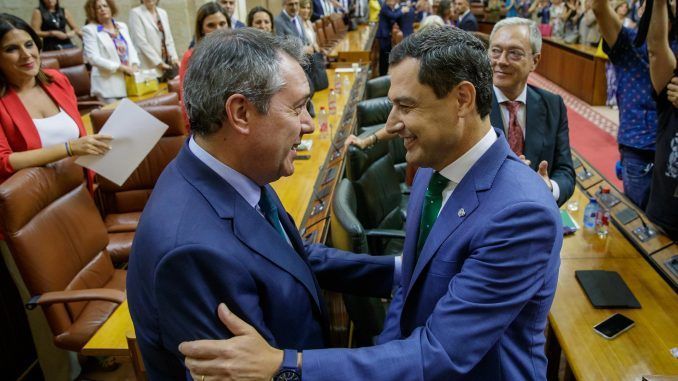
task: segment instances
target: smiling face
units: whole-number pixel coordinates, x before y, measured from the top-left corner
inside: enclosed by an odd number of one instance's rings
[[[407,58],[391,68],[389,72],[391,76],[391,85],[388,96],[393,103],[393,107],[386,124],[388,132],[399,134],[403,139],[407,150],[406,159],[408,163],[440,170],[452,162],[459,156],[459,143],[462,138],[462,129],[458,128],[459,120],[458,114],[457,87],[453,88],[444,98],[437,98],[432,88],[419,82],[418,77],[420,66],[419,60],[412,58]]]
[[[506,95],[512,98],[512,94],[519,95],[526,85],[529,74],[536,69],[538,63],[540,58],[540,54],[532,54],[529,35],[529,27],[522,25],[510,25],[497,30],[492,37],[489,46],[490,61],[493,69],[493,84],[501,90]]]
[[[202,26],[202,32],[204,37],[211,33],[217,30],[221,29],[228,28],[228,22],[226,18],[223,13],[217,12],[206,17],[203,21]]]
[[[253,126],[250,138],[252,152],[256,152],[258,160],[252,164],[252,173],[256,174],[256,182],[260,184],[270,183],[284,176],[291,176],[294,172],[294,159],[296,155],[296,148],[301,141],[302,135],[314,132],[313,121],[305,107],[310,97],[310,88],[305,74],[299,63],[285,54],[281,54],[280,61],[280,73],[285,83],[282,89],[271,97],[268,113],[264,114],[254,113],[251,125]]]
[[[36,77],[40,68],[40,58],[38,46],[28,33],[19,29],[12,29],[5,34],[0,42],[0,71],[4,77],[12,84],[19,84]]]
[[[228,15],[230,17],[234,16],[233,15],[235,10],[236,4],[235,0],[219,0],[218,2],[220,5]]]
[[[309,20],[312,13],[311,5],[309,1],[302,6],[300,6],[299,15],[301,16],[302,20],[306,21]]]
[[[252,20],[252,27],[268,32],[272,32],[272,25],[271,20],[268,13],[262,11],[254,14]]]

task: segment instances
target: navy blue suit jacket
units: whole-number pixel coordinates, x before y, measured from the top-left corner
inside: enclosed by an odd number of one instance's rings
[[[536,171],[540,162],[545,159],[549,164],[548,169],[549,177],[557,183],[560,189],[560,194],[556,204],[562,205],[573,195],[575,183],[575,174],[571,156],[567,111],[562,98],[558,95],[527,84],[526,109],[526,118],[525,145],[524,154],[531,162],[530,166]],[[490,116],[492,125],[496,128],[505,129],[500,109],[493,91],[493,102]]]
[[[461,29],[466,31],[473,32],[478,31],[478,24],[477,20],[475,16],[472,12],[470,12],[460,20],[458,26]]]
[[[541,178],[521,162],[510,149],[505,139],[500,137],[473,166],[457,186],[441,211],[417,259],[416,248],[424,195],[433,171],[421,168],[415,177],[408,206],[401,281],[390,306],[384,329],[377,346],[350,350],[342,349],[308,350],[303,353],[303,376],[305,381],[364,380],[507,380],[546,380],[546,364],[544,330],[557,283],[562,241],[562,226],[558,208]]]
[[[130,311],[149,380],[183,380],[188,378],[178,346],[186,340],[229,338],[230,334],[215,314],[218,303],[225,302],[233,312],[251,324],[272,346],[291,349],[320,348],[326,345],[325,311],[319,287],[359,294],[390,296],[394,269],[392,257],[373,257],[343,252],[318,245],[305,245],[271,187],[265,187],[277,204],[280,220],[290,240],[291,245],[223,179],[193,155],[185,144],[177,157],[165,170],[158,181],[140,219],[129,263],[127,289]]]

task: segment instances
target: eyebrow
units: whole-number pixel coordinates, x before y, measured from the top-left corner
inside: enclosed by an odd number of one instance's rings
[[[407,104],[416,104],[416,99],[412,97],[406,96],[399,96],[401,97],[397,97],[391,100],[392,103],[396,103],[400,104],[404,103]]]

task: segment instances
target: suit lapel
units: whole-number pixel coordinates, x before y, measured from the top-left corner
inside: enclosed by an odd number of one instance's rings
[[[318,294],[310,267],[305,261],[279,234],[263,217],[242,198],[232,186],[198,159],[189,149],[188,138],[176,160],[178,168],[186,180],[198,190],[212,206],[219,217],[223,219],[232,219],[234,230],[233,234],[245,245],[297,279],[310,293],[318,308],[322,311]],[[281,219],[284,228],[290,233],[289,221],[286,217]],[[289,238],[294,242],[293,233]],[[279,214],[283,207],[279,204]]]
[[[405,228],[406,234],[406,238],[404,243],[401,284],[404,290],[408,290],[414,269],[420,222],[425,192],[433,172],[430,168],[420,168],[417,172],[411,191],[408,207],[406,224]]]
[[[544,144],[545,130],[545,126],[547,122],[547,107],[537,92],[527,86],[526,118],[525,157],[531,161],[531,167],[536,170],[538,167],[538,160]]]
[[[145,18],[147,23],[148,23],[156,30],[158,30],[157,24],[155,22],[152,15],[145,6],[142,6],[142,9],[141,9],[143,17]],[[158,18],[160,18],[160,13],[156,10],[158,14]]]
[[[505,128],[503,122],[500,108],[495,95],[493,91],[492,103],[492,107],[490,115],[491,126],[505,133]]]

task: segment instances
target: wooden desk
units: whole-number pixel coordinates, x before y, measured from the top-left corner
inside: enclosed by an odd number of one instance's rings
[[[324,216],[328,215],[334,186],[342,176],[344,146],[340,146],[342,161],[328,162],[329,156],[335,149],[330,147],[332,139],[320,139],[320,132],[316,129],[313,133],[302,138],[314,140],[311,151],[300,153],[312,155],[309,160],[295,160],[295,175],[283,178],[272,184],[279,196],[286,209],[295,220],[299,227],[304,227],[309,220],[319,232],[315,237],[315,242],[324,241],[328,225]],[[125,333],[134,331],[126,300],[116,310],[88,342],[82,350],[84,355],[105,356],[117,355],[124,356],[130,356]],[[355,114],[355,104],[357,99],[362,98],[366,74],[358,74],[359,79],[356,83],[356,76],[352,73],[343,73],[342,77],[347,74],[350,82],[351,91],[347,91],[337,98],[337,115],[330,115],[329,122],[334,126],[341,126],[345,130],[352,127],[355,118],[348,118],[349,124],[343,123],[347,118]],[[326,198],[326,208],[313,219],[309,216],[314,197],[314,187],[317,183],[320,172],[330,165],[338,167],[336,177],[325,185],[333,187]],[[316,112],[318,114],[321,106],[327,107],[328,90],[315,93],[313,100]],[[334,70],[328,70],[329,84],[333,86]],[[332,308],[339,308],[336,303],[329,302],[330,314],[333,314]],[[339,129],[335,128],[332,135],[333,139]],[[340,316],[342,311],[334,313]]]
[[[605,105],[607,90],[605,70],[605,64],[606,60],[595,56],[596,49],[589,46],[577,44],[566,44],[559,40],[547,37],[543,41],[540,64],[536,68],[537,73],[552,81],[579,98],[592,105]]]
[[[551,332],[557,340],[550,339],[551,347],[547,348],[549,355],[549,369],[552,374],[557,373],[561,347],[570,368],[577,380],[639,380],[642,375],[653,374],[678,374],[678,360],[674,359],[669,351],[678,344],[678,296],[671,287],[657,272],[617,227],[611,224],[607,238],[600,238],[594,233],[581,229],[571,236],[565,237],[561,254],[561,263],[558,285],[549,317]],[[574,270],[604,269],[618,272],[642,305],[642,309],[594,309],[573,275]],[[622,313],[637,322],[635,327],[613,340],[608,340],[595,333],[592,327],[616,312]],[[572,199],[579,201],[579,210],[570,213],[578,224],[583,228],[583,210],[588,202],[588,195],[577,186]]]
[[[366,25],[359,25],[356,30],[347,32],[346,36],[338,43],[334,47],[328,55],[329,61],[346,62],[370,63],[370,54],[377,28],[377,25]]]

